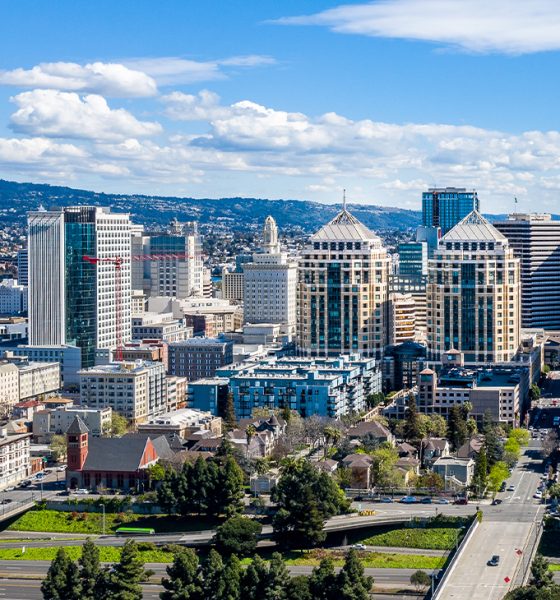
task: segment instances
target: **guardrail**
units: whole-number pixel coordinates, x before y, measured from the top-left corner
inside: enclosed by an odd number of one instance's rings
[[[446,569],[443,576],[439,581],[432,592],[428,592],[426,597],[432,600],[438,600],[441,596],[447,581],[455,569],[458,561],[460,558],[466,546],[474,534],[479,525],[478,515],[475,515],[474,519],[462,540]]]

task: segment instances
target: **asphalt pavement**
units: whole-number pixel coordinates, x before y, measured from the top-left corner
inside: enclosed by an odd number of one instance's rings
[[[466,545],[442,592],[441,600],[501,600],[511,586],[523,555],[523,551],[534,522],[541,519],[544,506],[537,500],[533,499],[542,471],[542,461],[534,458],[535,453],[531,449],[537,450],[541,442],[532,441],[529,449],[525,451],[508,482],[515,486],[515,491],[501,494],[502,502],[499,506],[485,508],[482,522]],[[487,562],[493,555],[500,555],[500,563],[497,567],[487,566]]]

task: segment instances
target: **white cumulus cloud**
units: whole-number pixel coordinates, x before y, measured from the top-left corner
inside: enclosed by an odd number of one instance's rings
[[[13,70],[0,71],[0,84],[28,88],[38,88],[82,92],[91,92],[113,97],[144,97],[157,95],[157,86],[153,78],[141,71],[127,67],[121,64],[96,62],[84,65],[67,62],[55,62],[53,63],[42,63],[29,69],[18,68]]]
[[[11,115],[10,126],[15,132],[36,136],[69,138],[86,138],[98,140],[117,140],[129,137],[137,137],[154,135],[161,132],[161,126],[155,122],[138,121],[130,112],[123,109],[111,109],[104,98],[99,95],[91,94],[81,97],[77,93],[62,92],[55,90],[34,90],[16,95],[12,100],[19,108]]]
[[[286,17],[273,22],[288,25],[320,25],[339,33],[364,35],[373,37],[394,38],[433,42],[474,52],[496,52],[510,54],[521,54],[560,49],[560,3],[556,0],[513,1],[509,0],[380,0],[375,2],[343,5],[310,15]]]

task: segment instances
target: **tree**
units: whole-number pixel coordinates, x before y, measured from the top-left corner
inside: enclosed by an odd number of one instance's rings
[[[529,392],[529,396],[532,402],[533,401],[538,400],[541,396],[541,390],[539,386],[537,384],[533,383],[530,387]]]
[[[465,443],[468,434],[464,412],[460,405],[454,405],[449,409],[448,426],[448,432],[447,437],[453,448],[456,450]]]
[[[416,487],[419,488],[429,489],[438,491],[444,489],[445,483],[441,475],[432,471],[428,471],[417,478],[416,483]]]
[[[223,417],[223,421],[226,431],[230,431],[236,428],[237,422],[235,411],[235,408],[233,394],[230,390],[227,395],[227,397]]]
[[[222,558],[218,552],[213,549],[211,549],[203,566],[201,574],[202,582],[202,600],[215,600],[223,597],[226,584],[224,577],[224,566]]]
[[[286,600],[288,583],[291,577],[280,553],[276,552],[272,554],[269,565],[267,581],[267,589],[263,600]]]
[[[164,466],[161,462],[156,462],[158,463],[153,464],[148,467],[148,472],[149,484],[151,488],[155,483],[164,481],[166,474],[166,470]]]
[[[266,594],[268,579],[268,570],[266,562],[258,555],[255,555],[252,561],[247,568],[242,578],[241,597],[244,600],[263,600]]]
[[[433,414],[428,417],[427,424],[427,432],[430,436],[442,438],[446,437],[447,433],[447,423],[445,419],[442,415]]]
[[[410,392],[407,402],[407,408],[405,413],[404,426],[404,438],[411,443],[416,443],[422,439],[424,433],[422,430],[422,423],[418,411],[414,394]]]
[[[466,426],[468,438],[471,438],[477,434],[478,430],[477,422],[476,421],[473,417],[469,417],[466,422]]]
[[[277,504],[278,510],[273,520],[274,537],[281,544],[285,546],[298,547],[309,545],[316,545],[324,540],[323,526],[325,519],[344,512],[348,509],[349,503],[335,480],[325,473],[318,470],[310,462],[303,460],[289,462],[283,469],[280,479],[271,496],[272,501]]]
[[[144,564],[139,555],[137,544],[132,540],[127,540],[122,549],[120,561],[114,565],[112,570],[107,573],[105,577],[105,590],[104,600],[142,600],[142,588],[140,584],[148,578],[149,574],[144,568]]]
[[[236,555],[232,555],[226,563],[224,570],[224,583],[225,583],[223,591],[222,598],[217,597],[216,600],[239,600],[241,596],[241,589],[242,567],[240,561]]]
[[[420,592],[421,589],[430,586],[431,580],[430,576],[425,572],[421,570],[418,570],[411,575],[410,579],[410,583],[415,586],[417,592]]]
[[[338,597],[337,582],[337,577],[335,573],[333,561],[329,558],[324,558],[320,563],[318,567],[314,568],[309,579],[309,587],[313,600],[336,600]]]
[[[492,413],[489,411],[485,411],[483,418],[483,424],[482,431],[484,435],[488,466],[490,468],[497,462],[502,460],[503,456],[503,446],[500,441],[497,428],[493,421]]]
[[[66,457],[67,451],[67,446],[66,437],[63,435],[53,435],[50,442],[49,447],[54,461],[58,462],[62,460]]]
[[[78,561],[80,568],[79,575],[81,582],[81,592],[80,597],[84,600],[94,600],[98,597],[96,588],[100,575],[101,570],[99,556],[99,548],[88,538],[82,547],[82,553]]]
[[[129,430],[130,424],[128,420],[122,415],[113,410],[111,420],[111,425],[109,433],[111,437],[120,437],[124,435]]]
[[[476,457],[472,482],[472,488],[476,491],[478,496],[479,496],[485,491],[488,472],[488,468],[486,450],[484,446],[482,446],[477,457]]]
[[[370,393],[366,398],[366,402],[367,406],[371,409],[385,402],[385,395],[381,392]]]
[[[541,555],[537,554],[531,565],[531,573],[532,577],[529,584],[540,589],[551,585],[554,583],[553,573],[549,570],[550,562]]]
[[[550,498],[554,498],[556,499],[560,498],[560,483],[554,483],[548,490],[548,495]]]
[[[180,548],[174,555],[172,564],[167,567],[166,570],[168,577],[162,578],[161,584],[165,591],[160,593],[161,600],[199,600],[202,596],[201,579],[198,572],[199,566],[199,562],[195,552],[189,548]]]
[[[392,447],[381,447],[369,453],[373,461],[372,466],[372,478],[375,485],[381,487],[387,487],[394,483],[395,465],[398,460],[398,453],[396,449]]]
[[[293,576],[288,582],[286,589],[286,600],[314,600],[314,596],[312,596],[310,589],[310,577],[303,575]]]
[[[506,464],[500,460],[492,466],[489,473],[488,478],[488,486],[491,491],[495,494],[499,490],[502,483],[506,480],[509,475],[509,471]]]
[[[343,436],[342,431],[334,426],[326,426],[324,429],[325,446],[324,447],[324,456],[327,457],[330,444],[335,446],[339,443]]]
[[[221,467],[218,471],[217,486],[212,492],[219,499],[218,508],[219,512],[231,516],[240,512],[244,508],[242,503],[244,495],[244,474],[240,467],[232,456],[227,456],[221,463]]]
[[[339,600],[369,600],[370,596],[370,592],[373,584],[373,578],[364,576],[364,568],[355,549],[350,549],[346,556],[344,565],[339,573],[337,580],[338,596]]]
[[[79,600],[81,597],[81,591],[80,580],[77,566],[68,556],[64,548],[60,547],[48,570],[47,575],[41,586],[41,590],[44,600]]]
[[[217,528],[214,538],[214,542],[219,552],[226,555],[236,554],[243,556],[249,555],[255,551],[257,544],[257,540],[262,530],[262,525],[257,521],[250,518],[239,516],[233,516]]]
[[[526,586],[514,589],[507,593],[502,600],[558,600],[560,597],[560,585],[551,585],[543,588],[537,588],[533,586]]]

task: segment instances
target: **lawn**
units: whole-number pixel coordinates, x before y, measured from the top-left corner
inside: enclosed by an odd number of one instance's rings
[[[50,547],[48,548],[26,548],[24,553],[21,549],[0,549],[0,560],[37,560],[52,561],[54,558],[58,549],[57,547]],[[164,563],[171,562],[173,558],[173,554],[160,550],[148,550],[139,552],[141,558],[143,562]],[[120,560],[121,548],[98,546],[100,554],[100,560],[103,562],[116,562]],[[81,556],[82,546],[69,546],[63,548],[72,560],[76,560]]]
[[[391,568],[414,569],[437,569],[442,568],[446,561],[446,557],[438,557],[413,554],[384,553],[370,552],[359,552],[360,559],[364,567],[373,568]],[[336,551],[318,550],[306,551],[303,556],[286,559],[286,565],[303,566],[315,566],[319,564],[322,559],[328,556],[333,559],[335,566],[342,566],[344,563],[344,552]]]
[[[560,571],[560,564],[558,564],[554,563],[549,565],[549,570],[552,571]]]
[[[21,516],[8,527],[9,530],[43,532],[102,534],[102,513],[66,512],[50,510],[31,510]],[[219,524],[217,520],[200,517],[185,518],[168,515],[145,516],[126,513],[106,513],[106,533],[111,533],[121,526],[130,526],[152,528],[158,533],[162,532],[185,531],[196,531],[215,528]]]
[[[450,550],[455,546],[457,538],[457,528],[437,527],[439,528],[405,528],[385,530],[364,539],[358,540],[363,544],[371,546],[399,547],[410,548],[442,550]]]

